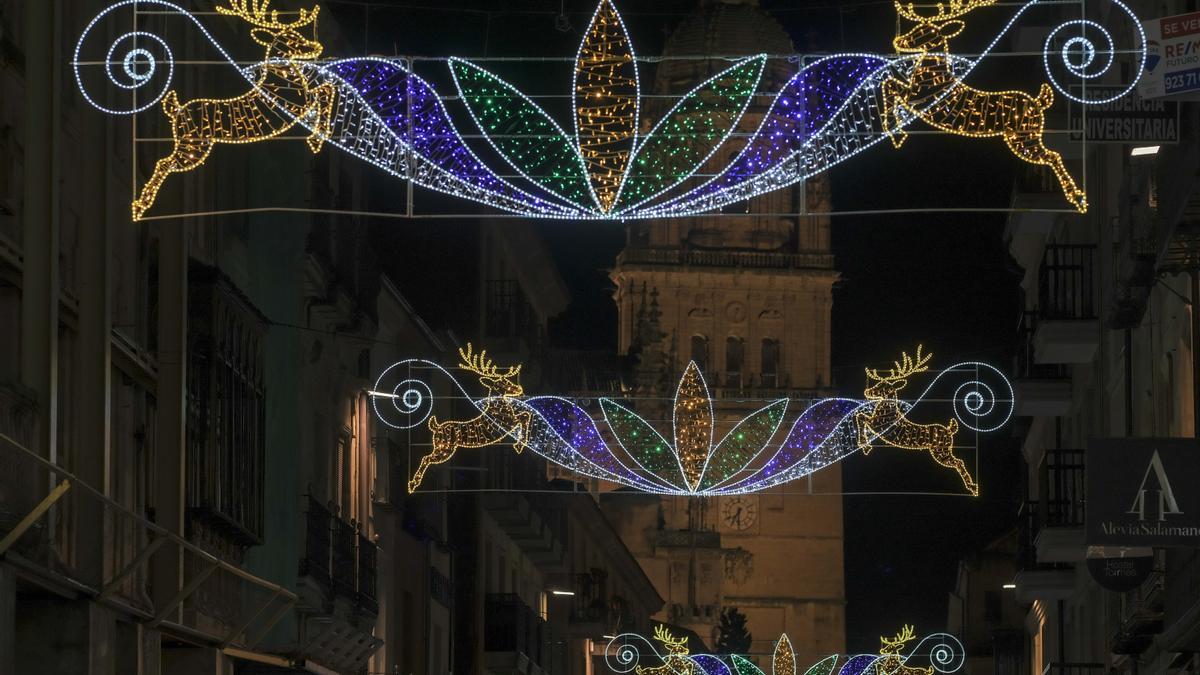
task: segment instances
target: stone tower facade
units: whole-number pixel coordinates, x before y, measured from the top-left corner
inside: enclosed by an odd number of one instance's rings
[[[703,368],[715,403],[719,438],[746,414],[779,397],[793,398],[784,427],[791,425],[809,399],[830,385],[830,314],[835,280],[828,217],[786,214],[829,213],[829,183],[822,177],[795,188],[764,195],[719,215],[629,224],[626,245],[611,273],[619,315],[619,347],[636,364],[639,411],[669,429],[674,386],[690,358]],[[835,466],[804,480],[757,495],[715,498],[609,496],[603,500],[606,511],[667,602],[660,619],[693,630],[714,646],[721,609],[734,606],[747,615],[755,654],[768,654],[781,633],[788,633],[802,666],[844,649],[843,529],[840,468]],[[753,0],[707,0],[670,35],[664,57],[683,57],[794,53],[786,31]],[[652,85],[654,94],[680,95],[729,64],[728,59],[685,59],[660,62]],[[776,91],[799,66],[784,58],[771,58],[760,91]],[[738,129],[746,134],[757,128],[770,102],[756,100]],[[651,104],[648,117],[662,116]]]

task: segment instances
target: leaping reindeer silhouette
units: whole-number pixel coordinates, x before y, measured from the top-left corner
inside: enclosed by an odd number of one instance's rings
[[[878,672],[884,675],[933,675],[933,666],[922,668],[905,666],[906,658],[900,654],[907,643],[914,639],[913,625],[905,625],[900,633],[892,639],[881,637],[880,659],[875,667]]]
[[[324,50],[321,43],[302,36],[299,29],[315,22],[320,8],[301,10],[297,21],[282,23],[277,9],[268,13],[269,0],[230,0],[231,7],[216,7],[219,13],[241,18],[252,26],[251,38],[267,49],[254,87],[242,95],[227,99],[197,99],[181,104],[175,91],[168,91],[163,100],[163,109],[171,124],[174,143],[172,154],[158,161],[153,174],[132,204],[133,220],[139,220],[152,205],[162,184],[170,173],[188,172],[204,163],[216,143],[240,144],[259,141],[279,136],[303,120],[315,119],[311,124],[313,130],[307,141],[312,152],[317,154],[330,134],[332,110],[337,92],[331,82],[314,86],[298,62],[316,60]]]
[[[654,638],[662,644],[667,653],[663,660],[665,665],[649,668],[641,666],[635,667],[635,675],[694,675],[699,672],[695,667],[695,663],[689,658],[688,637],[675,638],[665,626],[659,625],[655,629]]]
[[[1081,214],[1087,211],[1086,193],[1079,189],[1065,166],[1061,155],[1045,146],[1043,138],[1045,112],[1054,102],[1053,88],[1043,82],[1036,98],[1020,91],[989,92],[975,89],[965,84],[953,73],[947,42],[965,29],[965,23],[958,19],[976,8],[993,4],[997,0],[949,0],[948,4],[936,3],[936,13],[931,15],[919,13],[913,3],[904,4],[894,0],[898,16],[918,23],[908,32],[897,36],[892,43],[898,52],[919,54],[906,81],[893,76],[883,82],[882,91],[884,101],[883,126],[898,150],[908,135],[898,124],[898,111],[902,108],[939,130],[970,137],[1001,137],[1015,156],[1027,162],[1051,167],[1067,199]]]
[[[974,496],[978,496],[978,488],[964,462],[953,454],[955,437],[959,424],[953,417],[946,425],[934,424],[919,424],[909,421],[898,400],[898,394],[908,384],[906,377],[927,371],[932,354],[922,356],[922,347],[918,346],[915,359],[903,352],[902,362],[894,362],[894,367],[885,376],[872,369],[866,369],[866,375],[872,383],[863,393],[872,405],[855,414],[858,442],[858,446],[866,456],[870,453],[873,441],[877,439],[896,448],[927,451],[938,464],[956,470],[968,491]]]
[[[501,442],[510,437],[514,440],[514,448],[518,454],[523,451],[530,434],[533,413],[517,406],[517,399],[523,395],[523,388],[516,380],[520,373],[522,366],[509,367],[502,375],[492,361],[486,357],[486,350],[475,355],[469,343],[466,349],[459,349],[460,362],[458,367],[478,375],[480,384],[487,390],[487,396],[478,402],[480,415],[470,420],[439,422],[435,415],[429,419],[428,425],[433,435],[431,452],[422,459],[418,468],[408,483],[408,492],[413,493],[420,485],[429,466],[447,462],[459,448],[480,448]]]

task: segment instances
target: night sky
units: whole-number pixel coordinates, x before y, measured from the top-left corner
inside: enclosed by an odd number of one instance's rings
[[[936,365],[974,358],[1010,370],[1021,304],[1018,289],[1019,272],[1003,243],[1004,214],[920,213],[834,217],[834,251],[842,278],[835,293],[833,337],[834,384],[847,396],[861,396],[864,365],[884,366],[920,342],[936,355]],[[846,495],[845,508],[849,651],[875,651],[879,634],[893,634],[902,623],[916,623],[918,635],[943,629],[958,559],[1002,533],[1014,520],[1020,483],[1018,446],[1004,431],[982,441],[978,467],[967,458],[983,490],[980,498]],[[570,31],[555,29],[561,0],[398,2],[394,8],[330,1],[351,43],[375,53],[477,56],[573,56],[595,5],[590,0],[565,2]],[[998,140],[974,140],[914,134],[901,152],[881,145],[832,170],[835,210],[1007,205],[1018,164]],[[546,222],[538,224],[572,293],[572,307],[552,325],[555,341],[569,347],[615,350],[616,318],[607,273],[625,240],[620,224]],[[787,28],[799,50],[888,52],[896,24],[891,2],[851,3],[762,0]],[[884,450],[844,463],[845,491],[900,490],[962,492],[957,476],[922,453]],[[665,37],[694,4],[691,0],[618,0],[639,54],[659,54]],[[468,241],[475,229],[467,223],[423,221],[409,231],[421,233],[423,244],[449,250]],[[511,66],[504,70],[520,86],[541,94],[562,87],[530,73],[523,78]],[[412,297],[422,314],[436,315],[435,295]],[[1002,84],[1012,72],[979,73]],[[986,41],[988,26],[972,26],[972,35]],[[569,63],[553,65],[569,78]],[[425,199],[431,211],[439,203]]]

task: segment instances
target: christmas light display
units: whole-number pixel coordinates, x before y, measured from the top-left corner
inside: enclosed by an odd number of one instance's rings
[[[719,656],[707,654],[691,654],[685,638],[676,638],[660,624],[655,631],[653,642],[637,634],[629,633],[615,636],[608,643],[605,653],[606,664],[612,672],[621,674],[633,672],[637,675],[765,675],[762,669],[745,655]],[[840,675],[932,675],[936,672],[945,675],[961,670],[965,662],[965,651],[959,639],[945,633],[936,633],[925,637],[907,654],[902,653],[907,643],[914,639],[911,626],[906,626],[894,639],[881,638],[882,648],[878,654],[864,654],[845,657],[832,655],[808,667],[804,675],[830,675],[841,662]],[[771,658],[771,675],[796,675],[798,671],[794,650],[787,635],[782,635],[773,648]]]
[[[883,84],[883,122],[895,148],[900,149],[908,134],[898,123],[901,107],[938,130],[969,137],[1001,137],[1014,155],[1027,162],[1051,167],[1066,197],[1082,214],[1087,210],[1086,196],[1078,187],[1065,166],[1060,154],[1044,146],[1045,111],[1053,104],[1053,89],[1044,83],[1036,97],[1017,91],[988,92],[966,86],[954,73],[948,58],[948,41],[965,29],[965,24],[959,19],[976,8],[994,4],[995,0],[949,0],[948,4],[937,3],[935,14],[923,14],[897,0],[895,4],[899,17],[918,23],[916,27],[894,39],[894,46],[898,52],[920,54],[907,79],[889,77]],[[932,104],[924,103],[932,98],[936,101]],[[1069,53],[1063,56],[1070,62]]]
[[[1119,50],[1109,29],[1090,19],[1073,19],[1048,29],[1042,52],[1048,83],[1036,97],[1019,91],[987,92],[969,87],[965,80],[1031,8],[1048,3],[1031,0],[1020,6],[986,48],[969,58],[948,53],[949,39],[961,31],[961,17],[990,0],[950,0],[927,11],[918,5],[896,3],[898,15],[917,24],[894,40],[900,55],[838,54],[807,63],[774,96],[769,112],[745,142],[737,132],[747,106],[759,89],[766,56],[745,58],[688,92],[640,139],[640,79],[630,37],[611,0],[601,0],[581,43],[573,72],[574,134],[569,134],[531,99],[483,67],[452,57],[448,62],[461,102],[493,149],[520,174],[510,182],[479,158],[445,109],[441,96],[399,59],[359,58],[320,62],[321,44],[297,30],[315,24],[316,8],[285,24],[264,0],[240,0],[224,11],[253,25],[252,36],[267,49],[262,62],[240,67],[193,15],[167,0],[121,0],[99,14],[85,29],[76,46],[73,65],[78,86],[89,103],[110,114],[133,114],[162,101],[176,138],[173,153],[161,161],[132,206],[135,218],[151,207],[166,175],[200,167],[215,143],[252,143],[303,126],[314,153],[328,144],[413,184],[525,216],[576,220],[662,218],[704,213],[801,182],[889,138],[901,146],[908,126],[918,121],[957,135],[1002,138],[1020,159],[1052,167],[1068,200],[1082,212],[1087,200],[1056,154],[1040,142],[1054,91],[1083,104],[1105,103],[1129,93],[1144,68],[1146,41],[1138,19],[1121,0],[1089,0],[1118,8],[1106,15],[1131,22],[1132,45]],[[234,99],[200,99],[181,104],[169,88],[178,68],[168,42],[151,31],[127,28],[149,14],[183,16],[252,89]],[[1118,54],[1129,54],[1131,82],[1103,98],[1088,97],[1087,85],[1112,70]],[[721,149],[734,159],[710,177],[696,178],[697,171]],[[101,46],[93,44],[109,33],[120,36]],[[116,88],[112,95],[96,96],[99,86]],[[129,96],[126,108],[109,103]],[[132,20],[118,13],[134,9]]]
[[[945,425],[912,423],[908,418],[898,399],[898,394],[907,384],[907,377],[927,371],[932,354],[922,356],[922,347],[918,346],[915,360],[904,353],[902,357],[903,364],[897,361],[887,375],[880,375],[877,370],[866,369],[867,378],[874,383],[865,390],[864,394],[871,403],[870,407],[855,414],[859,448],[866,454],[870,452],[873,441],[878,440],[897,448],[927,451],[936,462],[956,471],[971,494],[978,497],[978,486],[963,461],[954,455],[954,442],[958,427],[957,420],[952,419]],[[963,403],[972,408],[980,406],[984,396],[977,390],[964,395],[970,399]]]
[[[630,406],[602,397],[596,414],[562,397],[526,397],[516,379],[520,366],[502,371],[482,353],[475,355],[470,345],[460,353],[458,368],[476,378],[485,395],[471,396],[451,373],[429,361],[410,359],[393,365],[381,374],[369,395],[381,422],[398,429],[410,429],[426,423],[433,435],[433,449],[422,461],[409,483],[409,491],[418,489],[429,466],[447,461],[459,448],[477,448],[511,440],[519,453],[527,449],[572,472],[656,494],[711,496],[755,492],[805,477],[862,449],[865,455],[875,443],[926,450],[943,466],[961,466],[952,453],[954,432],[961,425],[978,432],[995,430],[1006,422],[1013,410],[1012,387],[994,367],[975,362],[961,363],[937,374],[919,396],[908,401],[897,398],[906,377],[927,371],[928,356],[906,357],[888,377],[867,371],[874,382],[863,400],[832,398],[815,401],[801,412],[772,454],[766,452],[781,429],[791,400],[776,399],[738,422],[717,443],[712,400],[699,368],[689,362],[677,387],[673,404],[672,441],[666,438]],[[447,380],[446,395],[470,401],[479,415],[464,421],[440,421],[431,415],[435,378]],[[955,418],[950,426],[914,424],[909,418],[922,402],[952,397]],[[600,418],[620,450],[610,446],[594,419]],[[970,492],[978,493],[964,466],[960,473]]]

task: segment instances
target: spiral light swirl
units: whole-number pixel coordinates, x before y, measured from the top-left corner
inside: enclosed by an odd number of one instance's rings
[[[380,421],[387,426],[402,430],[414,428],[428,421],[438,397],[433,394],[434,386],[428,381],[433,377],[446,378],[448,386],[447,392],[469,398],[455,378],[440,365],[421,359],[410,359],[393,364],[381,373],[370,392],[371,403]]]
[[[632,672],[641,662],[642,652],[636,643],[644,643],[648,654],[652,654],[662,661],[662,657],[647,639],[639,635],[631,633],[625,633],[612,638],[606,647],[605,654],[606,665],[612,672],[621,674]]]
[[[954,636],[947,633],[934,633],[923,638],[919,644],[910,652],[910,656],[920,654],[927,654],[931,666],[940,673],[947,674],[959,671],[965,663],[965,650],[961,642]]]
[[[1050,82],[1059,93],[1071,100],[1088,105],[1103,104],[1125,96],[1132,92],[1145,66],[1147,40],[1139,20],[1129,7],[1119,0],[1110,0],[1120,11],[1116,15],[1123,14],[1131,23],[1135,44],[1122,50],[1115,40],[1111,31],[1096,21],[1085,19],[1074,19],[1062,22],[1050,30],[1043,47],[1043,57],[1045,69]],[[1116,60],[1116,54],[1123,52],[1137,54],[1136,75],[1115,93],[1110,93],[1112,84],[1095,81],[1109,73]],[[1086,89],[1089,84],[1104,85],[1107,96],[1089,96]],[[1065,82],[1083,86],[1082,94],[1072,92]]]

